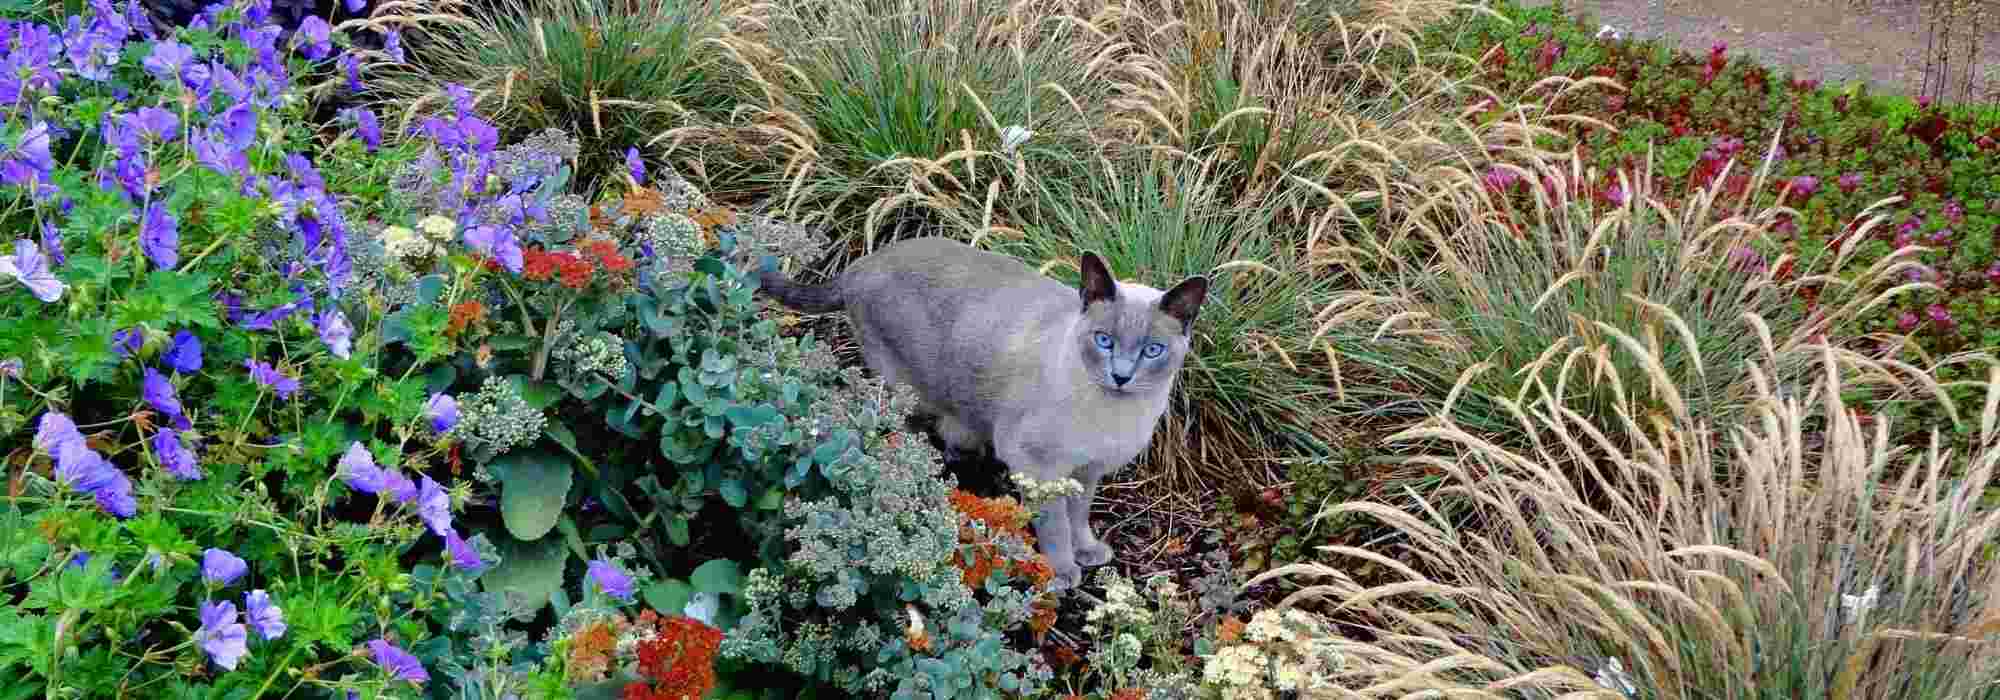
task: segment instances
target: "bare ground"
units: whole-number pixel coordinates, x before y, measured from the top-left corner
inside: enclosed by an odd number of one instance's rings
[[[1926,94],[1949,101],[2000,102],[2000,0],[1954,0],[1972,8],[1952,18],[1950,35],[1933,31],[1934,0],[1891,0],[1857,8],[1845,0],[1568,0],[1567,6],[1622,31],[1627,39],[1674,37],[1683,49],[1703,54],[1717,41],[1727,42],[1732,53],[1745,52],[1769,66],[1789,68],[1802,77],[1819,79],[1829,86],[1856,79],[1866,82],[1872,90],[1914,96]],[[1550,4],[1552,0],[1523,0],[1529,7]],[[1950,62],[1938,66],[1939,54],[1950,54]],[[1976,23],[1970,17],[1979,10],[1986,16]]]

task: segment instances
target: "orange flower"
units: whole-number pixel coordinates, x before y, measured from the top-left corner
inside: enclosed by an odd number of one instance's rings
[[[456,337],[473,325],[482,322],[485,317],[486,310],[481,302],[474,300],[470,300],[451,306],[448,311],[449,316],[445,334],[449,337]]]
[[[996,537],[1015,536],[1032,546],[1035,539],[1026,531],[1033,515],[1011,498],[982,498],[961,490],[954,490],[950,501],[968,525],[961,527],[960,541],[972,546],[973,558],[968,562],[963,552],[955,555],[955,563],[963,572],[963,581],[970,587],[978,588],[997,569],[1003,566],[1010,575],[1024,577],[1039,585],[1048,582],[1054,574],[1043,555],[1036,554],[1026,559],[1009,559],[1004,561],[997,545],[990,541],[979,541],[969,522],[976,521],[984,523],[989,533]]]
[[[1245,623],[1234,616],[1225,616],[1218,626],[1217,633],[1217,643],[1226,644],[1235,643],[1241,639],[1246,627]]]
[[[622,625],[622,618],[613,618],[592,623],[577,632],[572,638],[568,663],[572,678],[594,682],[603,679],[615,655],[619,630]]]
[[[625,700],[698,700],[715,687],[716,679],[714,664],[722,637],[721,631],[691,618],[680,616],[661,618],[649,612],[641,618],[642,624],[656,619],[657,636],[637,645],[640,674],[651,682],[630,682],[624,689]]]

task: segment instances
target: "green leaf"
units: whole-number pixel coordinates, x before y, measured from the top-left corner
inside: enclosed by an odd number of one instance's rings
[[[717,490],[724,501],[733,508],[742,509],[748,502],[748,492],[743,480],[735,478],[723,479]]]
[[[756,504],[756,508],[760,510],[777,510],[782,507],[784,494],[784,489],[774,486],[764,492]]]
[[[416,305],[430,305],[436,303],[446,289],[446,280],[444,276],[439,274],[430,274],[419,279],[416,286]]]
[[[713,559],[697,567],[690,577],[695,591],[703,593],[739,595],[742,585],[742,577],[739,566],[735,561],[727,559]]]
[[[483,573],[480,582],[483,590],[504,595],[508,612],[518,618],[534,614],[547,604],[552,593],[561,588],[569,552],[562,538],[547,538],[537,541],[526,542],[500,536],[495,543],[501,557],[501,563]]]
[[[546,409],[560,399],[562,394],[557,388],[548,383],[534,381],[525,375],[509,375],[508,380],[512,382],[524,401],[532,408],[539,410]]]
[[[594,476],[597,471],[595,463],[582,453],[577,446],[575,434],[564,424],[553,420],[545,423],[544,434],[566,450],[569,454],[577,459],[588,473]]]
[[[509,533],[518,539],[531,541],[540,539],[552,529],[561,515],[574,476],[568,459],[544,450],[512,451],[491,463],[489,468],[501,484],[501,508],[503,521]]]
[[[646,604],[656,610],[668,614],[679,614],[687,605],[695,591],[688,583],[679,579],[664,579],[647,586],[642,592]]]

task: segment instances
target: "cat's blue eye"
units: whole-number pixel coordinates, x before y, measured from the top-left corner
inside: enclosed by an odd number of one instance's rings
[[[1165,345],[1157,342],[1147,344],[1142,351],[1146,358],[1156,358],[1162,355],[1166,349]]]
[[[1113,338],[1106,333],[1100,332],[1095,334],[1094,341],[1098,348],[1108,350],[1112,348],[1114,344]]]

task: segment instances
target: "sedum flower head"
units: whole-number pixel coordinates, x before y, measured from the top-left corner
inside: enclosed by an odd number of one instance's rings
[[[450,433],[461,440],[479,443],[497,455],[535,440],[542,433],[546,420],[541,411],[528,405],[511,383],[496,376],[488,376],[478,392],[460,400],[460,420]]]

